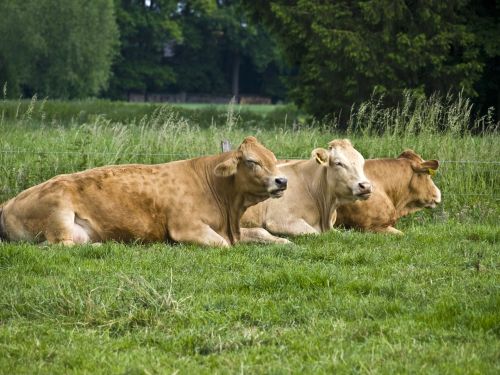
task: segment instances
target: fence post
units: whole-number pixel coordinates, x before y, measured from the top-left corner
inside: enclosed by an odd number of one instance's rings
[[[222,152],[227,152],[231,150],[232,148],[232,146],[229,140],[225,139],[226,140],[222,140],[220,144],[221,144],[221,148]]]

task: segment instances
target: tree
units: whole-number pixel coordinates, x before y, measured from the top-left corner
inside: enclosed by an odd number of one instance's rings
[[[478,95],[474,100],[484,114],[490,107],[496,107],[496,118],[500,120],[500,15],[500,2],[493,0],[482,0],[482,1],[469,2],[467,14],[468,20],[468,25],[474,34],[480,47],[480,61],[483,66],[482,75],[474,87]]]
[[[113,66],[113,73],[108,94],[114,97],[119,97],[125,93],[132,92],[143,92],[160,90],[166,85],[175,81],[175,76],[164,50],[171,43],[180,39],[182,34],[179,23],[176,19],[179,2],[174,0],[115,0],[117,19],[120,32],[120,53]]]
[[[427,94],[437,91],[445,92],[462,90],[466,95],[477,96],[475,84],[481,77],[485,64],[481,57],[481,45],[470,23],[471,1],[457,0],[442,2],[429,1],[379,0],[352,1],[280,0],[244,0],[248,8],[276,34],[288,60],[297,70],[295,75],[290,81],[290,95],[300,105],[313,114],[321,116],[343,109],[348,111],[353,102],[368,99],[373,92],[385,95],[388,100],[396,101],[403,90],[408,89]],[[499,39],[491,28],[485,31],[488,39]]]
[[[241,0],[219,0],[216,11],[212,13],[210,24],[213,29],[212,35],[218,36],[221,47],[230,68],[231,93],[234,97],[238,97],[240,92],[240,73],[241,67],[244,62],[250,62],[257,71],[261,73],[270,65],[278,62],[280,57],[275,44],[263,27],[257,23],[249,22],[249,18],[246,10],[243,6]]]
[[[148,2],[141,0],[116,0],[118,20],[121,33],[121,53],[113,68],[114,74],[111,84],[110,94],[115,97],[127,92],[182,92],[239,95],[241,82],[244,90],[275,95],[283,95],[275,81],[279,70],[277,48],[262,26],[254,26],[248,23],[246,11],[241,5],[241,0],[186,0],[182,1],[160,0]],[[241,80],[242,76],[251,76],[252,80]]]
[[[274,72],[276,77],[278,71],[280,58],[276,45],[264,28],[260,25],[250,23],[247,11],[243,8],[240,0],[220,0],[212,2],[212,7],[206,8],[204,12],[194,11],[189,1],[184,2],[180,15],[182,19],[183,35],[182,42],[177,46],[175,55],[172,60],[178,75],[177,89],[188,91],[230,93],[237,97],[240,92],[240,84],[243,84],[243,89],[263,94],[270,93],[271,87],[264,73]],[[252,76],[252,81],[241,82],[241,76]]]
[[[226,80],[224,74],[224,62],[218,38],[219,34],[215,31],[211,21],[217,5],[215,1],[211,1],[203,6],[189,1],[184,1],[179,4],[176,20],[179,24],[182,36],[171,44],[171,55],[169,59],[169,63],[175,73],[176,80],[165,86],[164,90],[176,92],[204,93],[221,94],[227,92]]]
[[[2,0],[0,4],[0,13],[4,16],[0,25],[0,81],[7,82],[11,94],[48,96],[54,98],[71,98],[95,95],[107,85],[111,64],[117,45],[117,33],[112,0],[95,0],[91,2],[83,0],[74,0],[70,2],[62,0],[26,0],[21,3]]]

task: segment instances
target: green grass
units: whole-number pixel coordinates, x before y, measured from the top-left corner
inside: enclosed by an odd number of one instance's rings
[[[500,258],[498,252],[499,229],[493,226],[477,225],[464,228],[460,223],[405,225],[406,234],[403,238],[351,232],[333,232],[319,237],[301,236],[293,247],[271,246],[237,246],[229,250],[164,245],[140,246],[108,243],[100,247],[83,246],[70,249],[6,244],[0,250],[0,285],[2,297],[0,304],[0,370],[4,373],[195,373],[333,373],[498,373],[500,369]]]
[[[13,116],[0,108],[0,202],[57,174],[113,163],[156,163],[220,152],[220,140],[228,138],[235,146],[247,135],[255,135],[280,158],[307,157],[313,148],[326,145],[332,138],[349,137],[365,157],[397,156],[404,148],[413,148],[425,157],[444,160],[435,179],[443,194],[443,204],[434,210],[422,211],[400,221],[397,227],[405,232],[403,238],[338,230],[317,237],[304,236],[293,239],[294,246],[238,245],[228,250],[159,244],[148,246],[107,243],[100,247],[78,246],[72,248],[0,243],[0,374],[124,373],[129,374],[190,373],[384,373],[498,373],[500,369],[500,268],[499,239],[500,195],[498,165],[500,158],[498,127],[487,118],[473,119],[468,101],[420,101],[408,98],[403,106],[385,110],[376,103],[363,103],[352,111],[347,132],[341,132],[338,119],[311,124],[282,113],[264,127],[245,111],[213,109],[218,122],[202,123],[172,107],[158,107],[152,112],[136,118],[136,104],[108,103],[93,115],[77,119],[70,114],[87,104],[68,102],[51,103],[54,107],[45,113],[48,103],[34,102]],[[466,130],[472,124],[476,130]]]
[[[195,103],[176,103],[172,106],[175,108],[198,109],[214,108],[225,113],[233,106],[239,111],[243,110],[244,111],[261,113],[266,114],[278,110],[282,109],[286,107],[285,105],[265,104],[230,104],[232,103],[224,104]],[[294,106],[289,106],[290,110]]]
[[[279,124],[287,116],[291,123],[299,114],[298,110],[292,105],[256,105],[246,104],[242,105],[229,103],[225,104],[207,104],[175,103],[171,104],[159,103],[142,103],[114,102],[102,99],[94,99],[74,101],[48,100],[38,100],[36,96],[29,100],[0,100],[0,120],[35,120],[40,123],[53,124],[81,124],[94,121],[98,117],[114,122],[119,122],[127,124],[148,120],[155,116],[166,107],[174,110],[192,123],[204,128],[214,125],[221,125],[225,123],[228,111],[234,112],[235,118],[244,117],[246,123],[257,124],[261,127],[271,128]]]
[[[236,147],[246,135],[255,135],[281,159],[294,158],[308,158],[312,149],[325,146],[334,138],[350,137],[356,148],[367,158],[380,157],[396,157],[406,148],[412,148],[427,159],[438,159],[443,161],[435,180],[443,192],[444,204],[434,215],[460,217],[469,222],[496,222],[500,216],[500,189],[498,168],[500,159],[500,137],[495,131],[477,135],[469,134],[458,135],[450,132],[432,132],[417,135],[410,133],[394,134],[389,132],[381,134],[358,131],[346,134],[325,125],[316,128],[305,126],[296,128],[284,125],[270,130],[257,127],[247,123],[243,127],[228,114],[224,125],[201,128],[170,108],[165,107],[155,115],[137,123],[126,124],[113,122],[103,117],[97,117],[92,121],[81,124],[46,124],[33,119],[4,120],[0,127],[0,201],[6,200],[23,190],[59,174],[77,171],[101,165],[131,163],[158,163],[216,153],[220,152],[220,140],[229,139]],[[474,161],[464,163],[456,161]]]

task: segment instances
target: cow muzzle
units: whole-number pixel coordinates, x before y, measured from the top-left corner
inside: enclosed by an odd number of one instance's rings
[[[355,198],[360,200],[364,200],[368,199],[371,195],[373,191],[373,187],[371,183],[368,181],[364,181],[358,183],[355,190],[354,189],[354,194]]]
[[[441,193],[439,189],[436,189],[436,190],[432,199],[426,207],[431,208],[435,208],[440,202],[441,204]]]
[[[277,198],[282,197],[287,187],[287,178],[285,177],[276,177],[273,182],[270,189],[268,190],[271,197],[273,198]]]
[[[436,193],[432,200],[426,204],[426,207],[429,208],[435,208],[440,202],[441,204],[441,196],[440,192],[438,193]]]

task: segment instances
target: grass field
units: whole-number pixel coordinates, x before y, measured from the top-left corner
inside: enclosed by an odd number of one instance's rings
[[[232,103],[224,104],[206,104],[184,103],[167,104],[155,103],[123,103],[100,99],[94,99],[75,101],[57,101],[39,100],[35,97],[30,100],[6,100],[0,101],[0,108],[1,120],[14,120],[29,119],[40,123],[61,125],[65,126],[95,121],[97,117],[114,122],[119,122],[127,124],[149,120],[165,110],[165,108],[174,109],[178,114],[201,127],[205,128],[215,125],[222,125],[226,123],[228,112],[235,113],[235,117],[244,116],[246,124],[257,124],[262,128],[272,128],[286,121],[286,116],[295,117],[300,113],[293,105],[253,105],[249,104],[241,105]]]
[[[332,138],[349,137],[365,157],[397,156],[407,146],[427,157],[443,160],[435,182],[443,192],[443,205],[432,211],[423,211],[401,221],[397,227],[405,232],[403,238],[338,230],[321,236],[304,236],[293,239],[294,246],[238,245],[229,250],[182,245],[146,245],[109,243],[100,247],[80,246],[72,248],[0,243],[0,373],[63,373],[125,373],[129,374],[194,373],[486,373],[497,374],[500,370],[500,200],[499,175],[500,135],[488,118],[472,119],[468,102],[417,101],[385,111],[373,103],[363,104],[351,114],[347,133],[340,132],[336,121],[317,123],[312,127],[286,112],[264,127],[234,108],[216,114],[221,122],[206,126],[168,106],[141,117],[131,116],[129,104],[114,104],[124,120],[112,120],[108,113],[79,119],[49,119],[39,102],[6,116],[13,103],[4,101],[0,108],[0,202],[54,175],[106,164],[135,162],[155,163],[219,152],[220,140],[228,138],[236,146],[245,135],[254,134],[281,158],[307,157],[313,148],[326,145]],[[477,130],[472,133],[465,129],[472,123]]]

